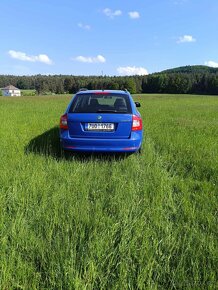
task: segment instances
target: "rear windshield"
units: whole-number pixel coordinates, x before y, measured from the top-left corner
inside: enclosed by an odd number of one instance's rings
[[[69,110],[69,113],[122,113],[127,114],[132,113],[130,102],[128,95],[122,94],[109,94],[105,93],[97,94],[81,94],[81,93],[76,95]]]

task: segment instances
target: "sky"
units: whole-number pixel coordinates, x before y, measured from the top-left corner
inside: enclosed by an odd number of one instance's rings
[[[0,0],[0,74],[25,75],[45,74],[86,75],[107,75],[111,76],[138,75],[144,75],[176,67],[188,65],[206,65],[218,68],[218,0],[90,0]]]

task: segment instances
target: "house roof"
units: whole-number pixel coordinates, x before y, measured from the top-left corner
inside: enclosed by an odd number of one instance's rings
[[[19,89],[12,85],[10,85],[4,88],[1,89],[3,90],[19,90]]]

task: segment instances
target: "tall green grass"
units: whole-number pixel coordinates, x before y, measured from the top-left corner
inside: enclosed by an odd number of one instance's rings
[[[218,289],[218,283],[218,202],[218,151],[217,147],[218,135],[218,97],[204,96],[159,95],[134,96],[143,105],[140,109],[143,118],[144,138],[142,154],[135,154],[128,156],[75,155],[65,158],[59,147],[58,130],[59,117],[70,100],[70,96],[0,98],[0,205],[0,289]]]

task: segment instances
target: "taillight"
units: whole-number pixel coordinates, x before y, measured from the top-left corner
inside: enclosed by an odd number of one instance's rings
[[[67,114],[65,114],[61,116],[60,121],[60,129],[67,130],[68,130],[67,118]]]
[[[141,117],[134,115],[133,114],[132,121],[132,131],[137,131],[142,130],[142,121]]]

